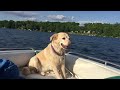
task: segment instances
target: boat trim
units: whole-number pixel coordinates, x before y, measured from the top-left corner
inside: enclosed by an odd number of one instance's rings
[[[89,56],[86,55],[73,52],[69,52],[66,54],[70,54],[78,56],[83,57],[87,59],[91,59],[93,61],[97,61],[97,62],[105,65],[106,66],[110,66],[120,70],[120,65],[107,61],[100,59]]]

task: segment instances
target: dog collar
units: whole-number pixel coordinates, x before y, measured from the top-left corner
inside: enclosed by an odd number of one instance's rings
[[[63,56],[64,54],[65,53],[62,54],[58,53],[51,44],[51,47],[54,53],[58,55],[59,56]]]

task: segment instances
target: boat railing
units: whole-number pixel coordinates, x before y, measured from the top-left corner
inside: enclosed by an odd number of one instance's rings
[[[0,51],[13,50],[33,50],[33,48],[28,48],[30,47],[26,48],[0,48]]]
[[[120,69],[120,65],[107,61],[93,57],[86,55],[73,52],[68,52],[68,54],[70,54],[82,57],[88,59],[101,63],[105,65],[106,66],[110,66],[115,68]]]
[[[114,67],[118,69],[120,69],[120,65],[114,63],[104,60],[93,57],[86,55],[74,52],[68,52],[66,53],[70,54],[82,57],[88,59],[101,63],[105,65],[106,66],[110,66]],[[13,50],[34,50],[36,54],[37,51],[35,49],[31,48],[27,47],[29,48],[0,48],[0,51]]]

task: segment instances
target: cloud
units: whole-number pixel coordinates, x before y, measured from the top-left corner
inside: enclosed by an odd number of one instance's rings
[[[10,14],[16,16],[18,16],[19,21],[20,20],[24,20],[37,21],[37,17],[35,16],[38,14],[31,11],[2,11],[6,14]]]
[[[76,18],[73,16],[72,15],[71,20],[74,20]]]
[[[31,18],[23,18],[21,19],[33,21],[37,21],[37,18],[33,17],[29,17]]]
[[[38,21],[47,21],[45,22],[50,21],[50,22],[54,21],[57,22],[55,21],[60,22],[71,22],[75,21],[75,17],[73,16],[66,16],[61,14],[55,15],[56,14],[51,15],[53,14],[45,15],[39,14],[38,12],[30,11],[1,11],[4,13],[8,15],[16,16],[18,16],[14,18],[17,18],[19,20],[25,20]]]
[[[28,11],[4,11],[4,13],[9,14],[10,14],[21,17],[32,17],[37,15],[38,14]]]
[[[45,20],[45,22],[48,22],[50,20]]]
[[[58,15],[48,15],[47,17],[50,22],[51,20],[54,21],[67,22],[73,22],[75,18],[74,16],[70,16]]]
[[[65,17],[64,15],[48,15],[47,17],[50,19],[54,20],[58,20],[62,21],[66,18]]]

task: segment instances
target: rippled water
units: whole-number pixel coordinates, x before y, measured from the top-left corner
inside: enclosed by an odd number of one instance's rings
[[[118,38],[114,38],[98,37],[88,36],[72,35],[72,34],[70,35],[72,43],[69,50],[70,51],[79,53],[91,56],[101,59],[113,62],[119,64],[120,64],[120,39]],[[0,29],[0,48],[27,48],[31,47],[35,49],[42,49],[46,47],[49,42],[50,44],[50,37],[53,33],[38,32],[32,31],[19,30],[9,29]]]

